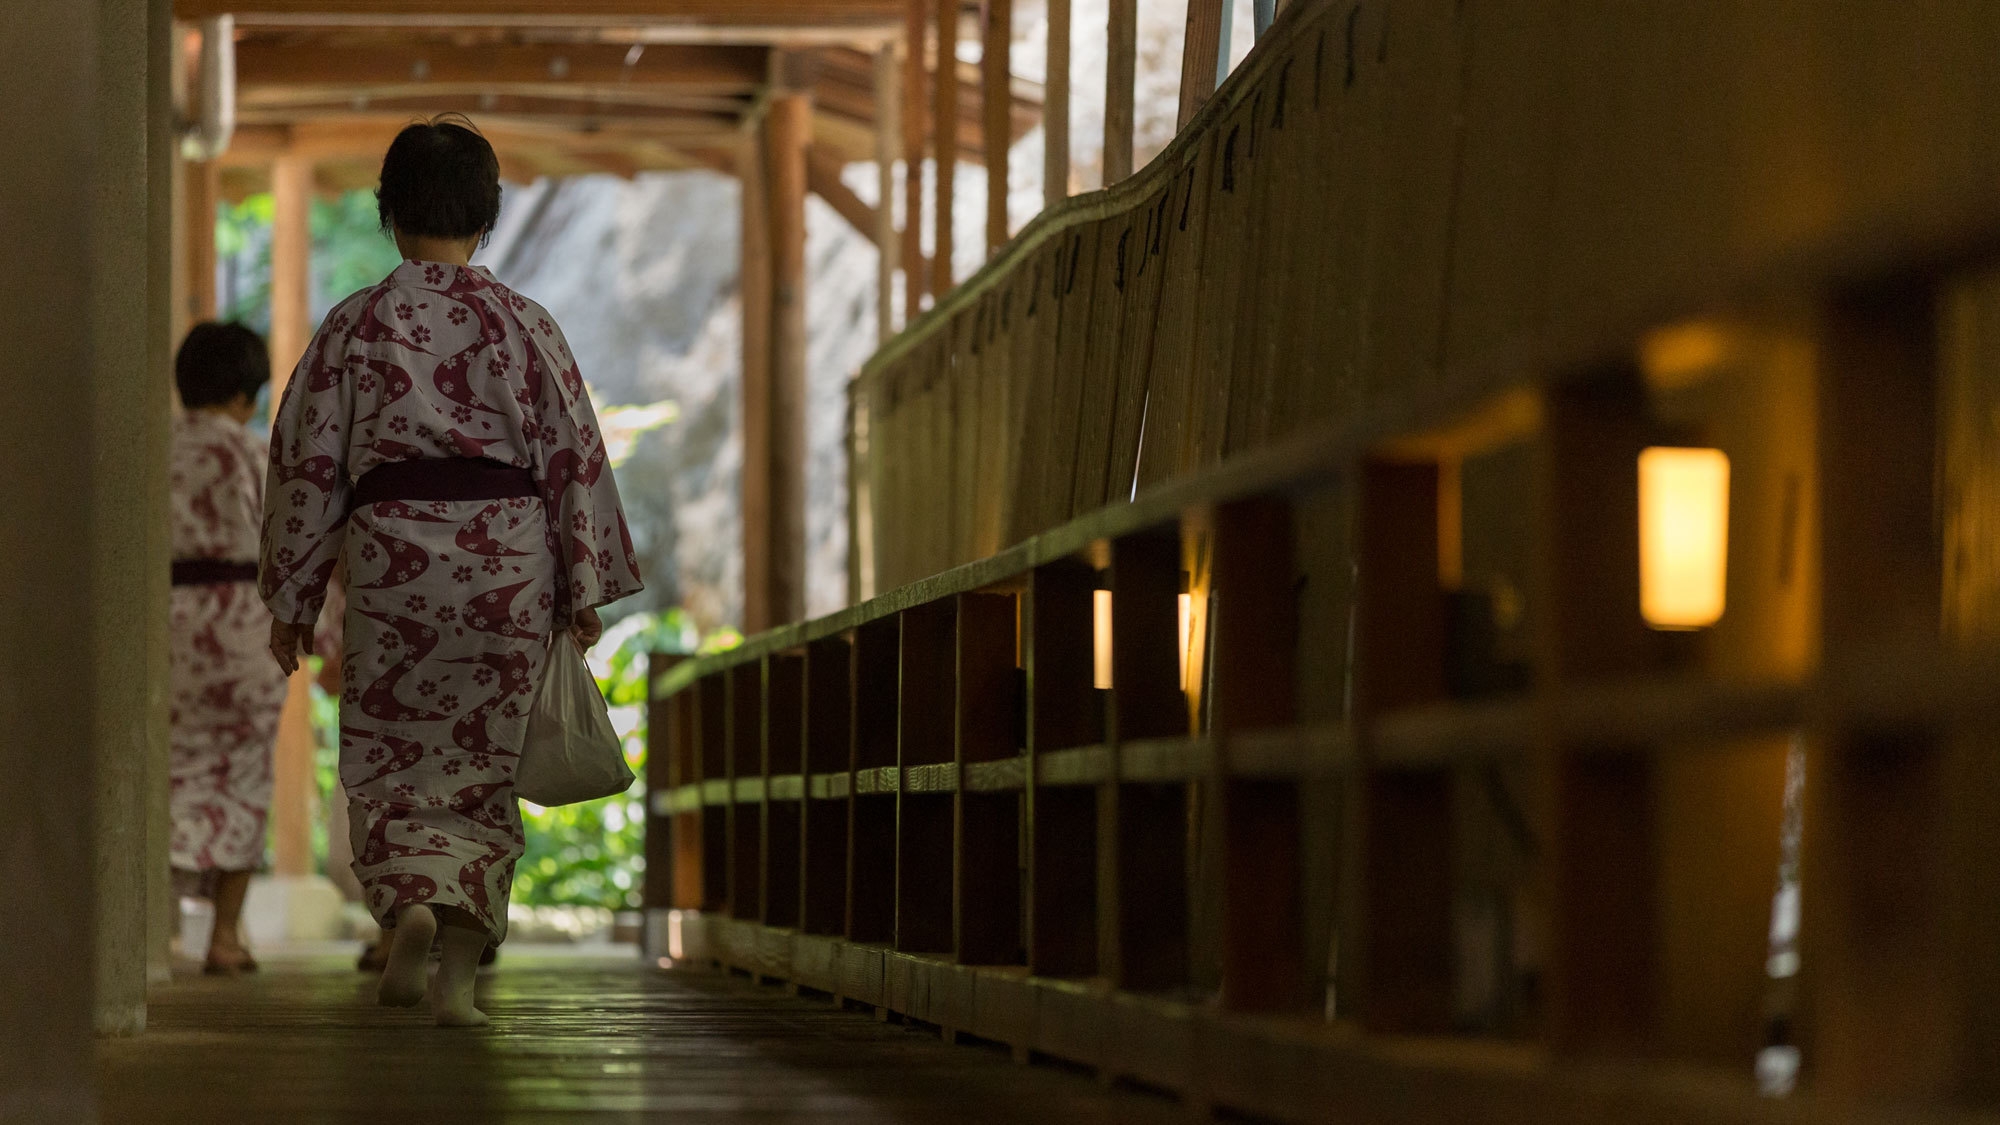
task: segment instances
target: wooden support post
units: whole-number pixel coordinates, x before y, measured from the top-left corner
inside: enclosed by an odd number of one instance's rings
[[[737,154],[741,196],[740,279],[742,326],[742,466],[740,480],[744,562],[743,627],[746,633],[761,632],[777,623],[770,595],[774,584],[772,542],[776,518],[773,508],[772,386],[774,281],[770,222],[772,214],[763,140],[763,121]]]
[[[1189,977],[1189,931],[1187,855],[1189,788],[1185,783],[1127,782],[1118,763],[1125,743],[1188,736],[1187,709],[1179,685],[1178,627],[1181,545],[1177,534],[1154,532],[1114,540],[1110,574],[1112,600],[1112,677],[1106,723],[1116,779],[1106,787],[1099,804],[1099,870],[1113,875],[1100,889],[1100,956],[1103,969],[1120,988],[1155,990],[1184,985]]]
[[[1068,198],[1070,174],[1071,0],[1047,0],[1047,70],[1044,87],[1044,207],[1052,207]]]
[[[1136,94],[1137,0],[1109,0],[1103,162],[1103,183],[1107,187],[1131,177],[1134,169],[1134,106]]]
[[[805,864],[801,927],[805,933],[839,935],[845,932],[848,873],[849,798],[852,775],[852,641],[837,635],[810,643],[806,653],[804,771],[807,775],[802,846]],[[837,797],[822,793],[813,779],[839,775],[847,783]]]
[[[1657,770],[1650,746],[1567,744],[1542,732],[1537,757],[1549,804],[1545,832],[1551,858],[1549,995],[1545,1023],[1551,1046],[1561,1052],[1625,1055],[1653,1049],[1659,1011]],[[1640,675],[1658,669],[1662,635],[1648,631],[1639,613],[1637,521],[1637,457],[1647,440],[1644,388],[1637,372],[1621,365],[1586,381],[1557,387],[1548,393],[1539,492],[1540,570],[1533,597],[1538,617],[1536,687],[1554,694],[1597,680]]]
[[[1187,12],[1177,129],[1184,129],[1213,94],[1217,84],[1226,24],[1229,17],[1229,4],[1224,0],[1189,0]]]
[[[1995,855],[1996,780],[1991,732],[1918,726],[1834,727],[1819,732],[1806,769],[1802,962],[1814,1085],[1833,1096],[1899,1102],[1941,1101],[1990,1108],[2000,1101],[2000,1028],[1993,1015],[2000,985],[1992,968],[2000,862]],[[1831,669],[1892,653],[1935,651],[1941,631],[1942,573],[1934,456],[1937,439],[1937,311],[1929,285],[1917,281],[1843,295],[1828,312],[1819,391],[1823,662]]]
[[[762,872],[763,904],[760,918],[764,925],[789,928],[798,925],[803,889],[800,801],[772,797],[773,778],[802,773],[804,701],[804,657],[791,653],[773,653],[764,660],[764,704],[762,718],[762,767],[764,794],[762,804]]]
[[[989,258],[1011,238],[1008,210],[1009,186],[1009,153],[1012,135],[1011,59],[1012,28],[1012,0],[985,0],[982,57],[982,144],[987,175],[987,250]]]
[[[220,167],[214,162],[188,162],[183,165],[184,196],[181,211],[183,222],[182,249],[184,300],[175,334],[176,341],[195,323],[215,319],[217,315],[217,254],[215,234],[220,195]]]
[[[929,112],[927,103],[929,0],[908,0],[902,59],[902,154],[904,165],[904,209],[902,239],[902,266],[905,278],[904,299],[904,322],[913,322],[921,312],[923,295],[931,289],[922,242],[924,215],[923,167],[926,160]]]
[[[933,92],[932,137],[936,168],[934,183],[932,289],[934,297],[941,297],[955,286],[955,272],[953,263],[955,180],[957,166],[959,123],[957,60],[956,55],[959,27],[959,0],[936,0],[936,49]]]
[[[807,333],[805,245],[806,149],[812,136],[812,103],[805,95],[789,94],[773,99],[766,117],[768,197],[771,208],[772,294],[770,433],[771,527],[771,625],[805,619],[805,531],[807,443]]]
[[[953,715],[956,771],[953,926],[955,958],[963,964],[1014,964],[1022,959],[1020,830],[1021,794],[1014,792],[971,792],[965,782],[968,765],[1014,758],[1019,751],[1019,689],[1016,659],[1017,606],[1013,595],[969,593],[958,596],[956,652],[956,698]]]
[[[1238,1011],[1296,1011],[1307,1004],[1300,788],[1296,779],[1253,779],[1228,776],[1230,739],[1239,733],[1288,726],[1297,719],[1296,666],[1298,618],[1292,514],[1285,501],[1244,501],[1219,508],[1213,525],[1214,657],[1210,719],[1222,794],[1223,840],[1221,966],[1222,1004]]]
[[[900,156],[902,140],[900,76],[895,44],[885,44],[877,50],[874,62],[876,125],[877,204],[873,236],[878,250],[877,332],[878,346],[895,334],[894,280],[901,251],[892,202],[895,186],[895,169]]]
[[[1095,581],[1090,568],[1074,560],[1043,565],[1033,573],[1024,620],[1030,782],[1028,811],[1030,868],[1027,914],[1030,971],[1041,976],[1092,976],[1097,970],[1096,792],[1086,787],[1044,785],[1035,764],[1041,754],[1096,744],[1103,738],[1102,710],[1092,685],[1092,600]]]
[[[956,602],[947,600],[914,606],[898,615],[901,622],[897,745],[900,774],[897,805],[895,948],[900,951],[946,953],[954,947],[952,927],[954,804],[951,794],[911,790],[912,768],[952,762],[954,741]]]
[[[1391,1034],[1447,1031],[1453,1012],[1453,946],[1452,923],[1454,813],[1451,777],[1447,771],[1390,773],[1375,768],[1365,739],[1360,756],[1364,772],[1352,787],[1350,806],[1361,848],[1361,931],[1354,936],[1352,956],[1360,960],[1358,1008],[1365,1026]],[[1355,730],[1367,734],[1377,717],[1394,710],[1437,701],[1445,696],[1446,636],[1445,604],[1439,588],[1439,471],[1435,465],[1369,463],[1362,468],[1356,532],[1360,588],[1357,601]]]
[[[859,792],[861,776],[897,767],[900,624],[893,616],[859,626],[854,633],[852,668],[851,742],[855,775],[851,786],[846,934],[851,941],[882,944],[894,939],[896,922],[897,800],[895,793]]]
[[[309,305],[311,260],[310,217],[313,169],[308,159],[285,156],[272,163],[271,316],[268,343],[272,372],[270,408],[274,418],[284,389],[306,349],[312,330]],[[303,667],[291,678],[278,729],[275,752],[271,826],[274,871],[283,877],[312,875],[311,837],[317,804],[316,739],[310,720],[310,673]]]
[[[759,662],[752,661],[729,669],[724,675],[727,712],[728,777],[731,797],[726,807],[728,825],[728,906],[731,917],[754,921],[761,917],[762,905],[760,804],[736,801],[737,782],[761,777],[762,670]]]

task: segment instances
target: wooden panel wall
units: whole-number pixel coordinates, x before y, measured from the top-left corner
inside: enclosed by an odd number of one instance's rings
[[[1966,0],[1926,7],[1922,20],[1885,1],[1810,10],[1716,3],[1640,15],[1569,9],[1547,0],[1507,6],[1298,0],[1171,147],[1130,180],[1050,210],[869,363],[856,388],[872,424],[866,472],[886,479],[874,495],[875,589],[887,589],[961,564],[1155,484],[1269,445],[1300,427],[1413,400],[1460,404],[1533,362],[1589,363],[1612,353],[1636,327],[1815,266],[1854,269],[1896,244],[1960,254],[2000,163],[1996,62],[1965,46],[2000,36],[2000,11]],[[978,433],[991,460],[946,465],[935,449]],[[1875,80],[1912,66],[1937,81]]]

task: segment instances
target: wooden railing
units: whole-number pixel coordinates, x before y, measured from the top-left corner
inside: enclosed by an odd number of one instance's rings
[[[660,666],[653,677],[649,899],[659,955],[721,964],[1235,1110],[1288,1120],[1647,1121],[1943,1120],[2000,1102],[2000,981],[1998,683],[2000,568],[1988,510],[2000,472],[2000,287],[1987,276],[2000,228],[2000,69],[1986,7],[1730,6],[1669,22],[1556,5],[1298,3],[1149,179],[1059,211],[878,359],[864,386],[877,560],[905,583],[838,614],[753,637],[738,651]],[[1727,613],[1704,633],[1657,633],[1640,619],[1637,452],[1691,434],[1732,457]],[[1256,242],[1261,256],[1176,265],[1171,221],[1155,311],[1106,339],[1098,299],[1122,292],[1102,267],[1191,167],[1205,253]],[[1463,536],[1504,543],[1525,536],[1525,657],[1507,675],[1449,600],[1470,567]],[[1804,750],[1804,922],[1796,964],[1766,964],[1789,755]],[[1065,386],[1121,418],[1128,340],[1145,345],[1144,424],[1036,438],[1068,422],[1031,404]],[[1804,1048],[1803,1087],[1782,1103],[1756,1095],[1751,1059],[1771,1044]],[[1494,451],[1525,451],[1530,468],[1494,494],[1460,484]],[[1022,328],[1028,291],[1051,295],[1057,255],[1077,271],[1051,327]],[[1273,168],[1308,166],[1318,211],[1288,202]],[[1205,437],[1167,430],[1157,478],[1146,474],[1163,401]],[[1236,193],[1219,187],[1234,132]]]

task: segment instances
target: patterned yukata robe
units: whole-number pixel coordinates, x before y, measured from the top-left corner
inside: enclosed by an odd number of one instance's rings
[[[268,651],[271,618],[251,581],[174,586],[170,595],[170,863],[175,868],[191,872],[256,870],[265,855],[267,815],[272,795],[274,742],[287,684]],[[173,558],[247,562],[258,558],[258,534],[263,508],[265,447],[242,425],[215,412],[186,411],[173,425],[170,470],[170,530]]]
[[[595,607],[641,590],[634,552],[591,403],[565,340],[546,310],[502,285],[483,269],[407,260],[378,285],[347,298],[328,315],[287,385],[273,433],[263,532],[261,590],[274,615],[297,624],[316,619],[329,575],[344,551],[346,598],[339,758],[356,873],[374,919],[389,928],[399,906],[421,902],[464,909],[503,941],[513,869],[525,846],[512,780],[552,633],[570,626],[573,607]],[[485,458],[532,470],[539,497],[489,501],[387,502],[352,509],[353,483],[375,466],[408,458]]]

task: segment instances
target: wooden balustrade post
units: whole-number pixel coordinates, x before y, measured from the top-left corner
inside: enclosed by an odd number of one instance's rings
[[[1181,545],[1177,532],[1151,532],[1122,537],[1112,542],[1110,570],[1112,683],[1108,693],[1106,739],[1112,754],[1112,780],[1102,787],[1098,816],[1100,891],[1100,968],[1121,988],[1155,991],[1185,984],[1189,978],[1188,844],[1189,786],[1184,782],[1127,781],[1123,760],[1130,744],[1153,739],[1179,739],[1188,736],[1187,709],[1179,684],[1178,633]]]
[[[650,685],[684,657],[680,655],[654,652],[647,656],[647,752],[644,773],[646,797],[644,849],[645,865],[641,896],[650,928],[652,913],[675,907],[680,860],[677,832],[684,818],[673,816],[657,802],[683,783],[682,768],[683,739],[682,718],[685,712],[686,692],[668,696],[656,695]]]
[[[729,790],[726,808],[729,827],[729,913],[736,919],[758,920],[762,913],[762,819],[760,803],[737,800],[738,784],[762,777],[762,662],[754,661],[732,667],[725,675],[727,705],[728,774]]]
[[[998,792],[972,791],[967,782],[969,766],[1015,758],[1019,752],[1019,682],[1017,676],[1017,601],[1011,594],[969,593],[957,597],[956,698],[953,717],[956,767],[953,925],[955,958],[963,964],[1016,964],[1022,960],[1021,794],[1016,791]]]
[[[1379,716],[1394,710],[1445,698],[1445,604],[1439,586],[1439,470],[1434,464],[1368,462],[1361,467],[1355,532],[1359,583],[1355,629],[1355,730],[1362,733],[1361,774],[1350,789],[1350,808],[1361,849],[1361,926],[1347,955],[1358,959],[1359,1012],[1366,1027],[1395,1034],[1447,1030],[1453,1013],[1453,942],[1452,925],[1454,804],[1449,771],[1387,773],[1374,765],[1366,736]]]
[[[1807,1005],[1804,1032],[1814,1086],[1837,1096],[1894,1101],[1934,1100],[1991,1107],[2000,1101],[2000,1026],[1993,1014],[2000,991],[1993,964],[2000,933],[1991,905],[2000,898],[2000,864],[1993,831],[1997,801],[1992,735],[1974,728],[1950,732],[1928,722],[1857,725],[1834,714],[1809,749],[1806,788],[1801,959]],[[1890,671],[1898,654],[1920,659],[1938,650],[1943,597],[1936,473],[1939,329],[1936,296],[1927,281],[1904,282],[1840,295],[1827,312],[1818,390],[1823,662],[1837,684],[1849,687]]]
[[[773,653],[764,660],[764,702],[762,720],[762,874],[763,902],[760,916],[763,924],[780,928],[798,925],[803,884],[800,805],[794,798],[773,796],[774,779],[802,773],[802,748],[805,693],[803,656],[793,653]]]
[[[1225,0],[1188,0],[1177,128],[1184,129],[1213,94],[1217,84],[1229,7]]]
[[[1307,1004],[1301,805],[1299,781],[1292,778],[1254,779],[1232,775],[1231,739],[1238,734],[1288,726],[1297,719],[1296,672],[1298,609],[1292,512],[1283,500],[1251,500],[1219,507],[1212,528],[1213,667],[1209,715],[1218,773],[1211,783],[1222,787],[1221,982],[1223,1007],[1238,1010],[1294,1010]]]
[[[703,911],[727,910],[731,892],[730,835],[730,812],[726,806],[709,804],[706,792],[711,783],[730,784],[727,673],[719,672],[706,675],[693,685],[696,702],[695,726],[699,782],[703,785],[703,801],[698,815],[701,840],[699,852],[701,865],[700,896],[696,904]]]
[[[800,929],[808,934],[844,934],[848,876],[848,828],[852,767],[852,642],[842,635],[811,642],[805,654],[804,714],[805,736],[803,771],[806,775],[801,846],[805,863]],[[842,783],[836,796],[827,785],[836,776]]]
[[[1027,914],[1029,966],[1037,976],[1089,976],[1097,971],[1097,794],[1086,787],[1044,785],[1035,761],[1045,753],[1097,744],[1103,737],[1102,711],[1092,684],[1092,600],[1095,576],[1084,563],[1071,560],[1039,566],[1032,575],[1023,618],[1029,772],[1028,815],[1030,870]]]
[[[912,769],[953,761],[956,664],[956,602],[945,600],[913,606],[899,614],[901,627],[898,684],[896,859],[895,866],[895,949],[909,952],[946,953],[952,950],[954,803],[951,793],[912,790]]]
[[[1660,1006],[1658,776],[1651,745],[1568,744],[1544,727],[1537,734],[1539,771],[1545,788],[1551,949],[1545,1026],[1552,1047],[1568,1054],[1633,1054],[1655,1047]],[[1579,686],[1658,670],[1662,638],[1648,629],[1639,613],[1637,456],[1647,441],[1645,390],[1636,369],[1620,365],[1590,379],[1553,388],[1546,396],[1544,443],[1538,482],[1539,574],[1532,596],[1537,618],[1535,687],[1552,699]]]
[[[849,832],[847,938],[859,943],[888,943],[895,937],[897,868],[897,796],[862,784],[884,769],[894,770],[897,766],[898,740],[900,623],[892,616],[862,624],[855,630],[852,655],[851,720],[852,767]]]

